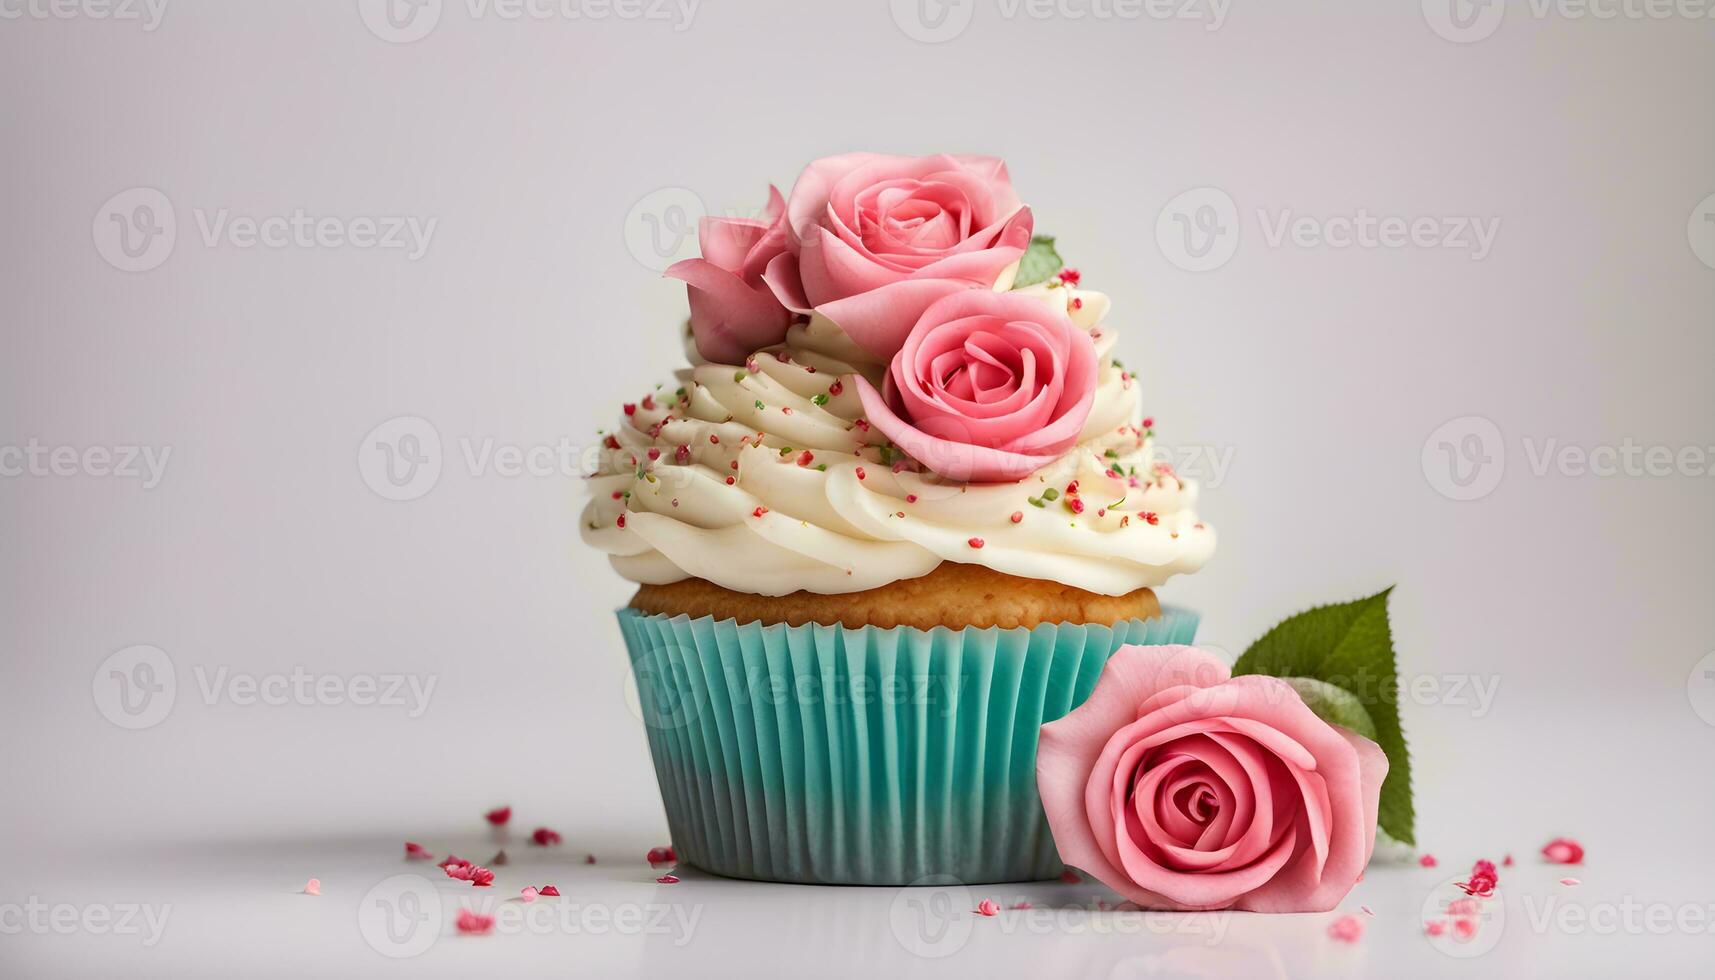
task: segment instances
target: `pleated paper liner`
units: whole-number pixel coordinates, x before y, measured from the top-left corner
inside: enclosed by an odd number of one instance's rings
[[[1189,644],[1199,621],[1191,611],[1167,608],[1161,617],[1106,626],[1061,624],[1006,630],[997,628],[935,629],[747,624],[619,610],[673,842],[680,859],[722,876],[782,882],[905,885],[929,875],[951,875],[967,883],[1046,879],[1063,871],[1038,798],[1034,769],[1039,727],[1066,714],[1089,695],[1107,658],[1122,644]]]

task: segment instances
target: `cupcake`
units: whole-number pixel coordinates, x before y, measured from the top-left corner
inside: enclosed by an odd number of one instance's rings
[[[706,218],[699,229],[702,255],[667,270],[688,285],[687,370],[631,404],[605,443],[581,531],[639,591],[618,617],[631,657],[673,841],[682,860],[721,875],[777,881],[903,885],[936,874],[973,882],[1053,877],[1061,871],[1033,778],[1038,729],[1087,698],[1107,657],[1122,644],[1190,643],[1196,615],[1160,603],[1155,591],[1174,575],[1198,570],[1214,550],[1215,533],[1195,516],[1196,488],[1156,455],[1135,380],[1114,357],[1107,298],[1062,264],[1013,190],[1005,164],[988,157],[851,154],[812,162],[785,198],[773,189],[762,218]]]

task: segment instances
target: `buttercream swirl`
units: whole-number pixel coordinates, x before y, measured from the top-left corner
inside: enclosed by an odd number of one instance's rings
[[[964,485],[921,472],[865,420],[852,374],[878,382],[884,367],[821,315],[790,328],[784,343],[755,352],[744,367],[703,363],[678,373],[678,390],[658,392],[627,408],[623,425],[607,437],[582,520],[583,540],[606,552],[619,574],[638,583],[665,584],[695,576],[739,592],[773,596],[804,590],[828,595],[860,591],[927,574],[944,560],[980,564],[1005,573],[1116,596],[1199,569],[1214,550],[1216,534],[1196,517],[1197,486],[1155,459],[1150,431],[1140,424],[1139,390],[1132,376],[1112,359],[1115,332],[1102,322],[1109,307],[1107,296],[1055,282],[1013,291],[1063,306],[1077,327],[1090,331],[1100,363],[1094,404],[1076,446],[1054,463],[1017,483]]]

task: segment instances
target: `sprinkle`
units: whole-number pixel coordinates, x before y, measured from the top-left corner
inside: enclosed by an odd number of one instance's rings
[[[321,892],[321,884],[318,878],[309,878],[304,886],[303,893],[312,896],[320,896]]]
[[[1478,899],[1466,897],[1449,902],[1446,910],[1450,915],[1459,916],[1475,916],[1481,914],[1482,906]]]
[[[1075,495],[1079,493],[1079,482],[1073,479],[1066,487],[1066,493],[1069,495]]]
[[[1576,886],[1582,883],[1578,877],[1567,877],[1559,878],[1559,884],[1566,886]]]
[[[765,506],[758,506],[753,510],[752,515],[755,518],[760,518],[769,512]]]
[[[1584,849],[1581,844],[1570,838],[1555,838],[1544,846],[1541,852],[1544,858],[1551,863],[1562,864],[1578,864],[1582,862],[1584,857]]]
[[[1016,524],[1021,523],[1024,515],[1021,511],[1016,511],[1011,514],[1010,519],[1012,523]]]
[[[1033,497],[1027,497],[1027,501],[1033,506],[1039,508],[1043,508],[1047,505],[1045,503],[1041,498]]]
[[[1507,853],[1503,859],[1502,866],[1509,867],[1514,866],[1514,860],[1510,853]]]
[[[788,406],[782,406],[782,410],[783,414],[790,415],[792,414],[792,409]]]
[[[985,899],[979,902],[975,910],[977,914],[987,917],[995,916],[999,912],[999,907],[993,900]]]
[[[1474,918],[1462,917],[1454,920],[1453,924],[1455,936],[1461,940],[1468,940],[1478,931],[1478,920]]]
[[[535,887],[527,886],[521,890],[521,898],[523,902],[528,903],[534,902],[538,898],[539,892]]]
[[[494,926],[495,920],[493,916],[480,914],[468,909],[460,909],[456,919],[456,927],[460,933],[470,935],[485,935],[490,933]]]
[[[633,403],[624,403],[622,406],[623,413],[628,416],[633,416],[637,409],[637,405]]]
[[[814,460],[813,452],[809,450],[804,450],[798,457],[796,461],[798,466],[803,467],[810,465]]]
[[[984,547],[985,543],[983,539],[979,537],[973,537],[968,540],[968,546],[974,549],[981,549]]]
[[[612,492],[611,499],[617,500],[622,499],[623,495],[622,491],[617,491]]]
[[[592,854],[586,854],[584,863],[587,865],[593,865],[597,863],[596,857]]]
[[[1086,506],[1080,498],[1074,497],[1067,497],[1066,506],[1075,514],[1082,514]]]
[[[493,884],[494,875],[491,870],[468,863],[461,863],[446,867],[445,872],[447,876],[456,880],[468,881],[475,887],[487,887]]]
[[[653,847],[647,852],[646,859],[651,865],[672,864],[677,862],[676,852],[671,845]]]
[[[470,863],[461,859],[454,855],[450,855],[436,866],[444,870],[455,865],[461,865]]]
[[[1142,519],[1150,525],[1159,525],[1159,518],[1157,514],[1153,512],[1143,512],[1141,515]]]
[[[533,833],[531,839],[534,844],[541,846],[559,845],[562,841],[562,837],[557,831],[544,827],[538,827]]]
[[[725,483],[730,486],[735,484],[735,478],[731,476],[727,476],[725,479]]]
[[[1365,915],[1373,917],[1375,913],[1366,905],[1360,905],[1360,911]]]
[[[1076,268],[1064,268],[1059,272],[1058,277],[1060,281],[1068,285],[1075,286],[1081,282],[1081,273]]]
[[[661,876],[656,879],[657,883],[666,885],[679,883],[681,879],[675,875],[669,873]]]
[[[414,842],[407,841],[404,846],[405,848],[405,855],[408,860],[428,860],[432,859],[432,854],[420,845]]]
[[[661,454],[660,448],[651,447],[647,452],[647,458],[652,461],[658,460]]]
[[[1340,942],[1355,943],[1360,939],[1363,931],[1363,922],[1352,915],[1345,915],[1335,920],[1328,928],[1328,936]]]
[[[737,470],[739,466],[738,460],[735,459],[731,461],[729,465],[732,470]]]
[[[1070,884],[1077,884],[1082,882],[1081,876],[1075,871],[1069,868],[1062,871],[1058,879],[1063,883]]]
[[[680,465],[686,465],[690,463],[691,459],[691,452],[688,445],[680,445],[675,450],[675,462]]]
[[[811,397],[812,403],[818,406],[825,406],[830,401],[830,396],[824,393],[819,393]]]
[[[746,371],[740,370],[735,372],[734,377],[734,381],[737,382],[742,383],[748,376]]]
[[[918,496],[914,493],[906,494],[906,503],[914,503],[918,500]]]
[[[562,895],[555,885],[549,884],[541,886],[538,890],[539,897],[559,897]]]
[[[860,481],[866,479],[866,473],[864,467],[858,466],[855,471],[855,475]]]
[[[765,407],[763,402],[759,399],[754,401],[754,406],[756,410],[763,410]]]
[[[1082,309],[1083,305],[1083,300],[1077,297],[1073,297],[1071,303],[1072,308],[1076,310]]]
[[[618,450],[620,446],[616,437],[609,434],[604,440],[604,446],[611,450]]]
[[[1057,489],[1050,487],[1043,492],[1042,499],[1046,501],[1053,501],[1059,498],[1060,493]]]
[[[1428,868],[1433,868],[1438,866],[1438,862],[1434,855],[1426,853],[1419,858],[1419,863],[1421,867]]]
[[[500,850],[490,859],[489,864],[496,866],[504,866],[509,864],[509,860],[504,850]]]
[[[625,513],[621,512],[617,517],[616,522],[617,527],[621,529],[626,528],[626,518]]]
[[[837,379],[828,389],[829,396],[839,396],[843,391],[843,381]]]
[[[1019,901],[1010,906],[1010,909],[1015,910],[1029,910],[1033,908],[1032,902],[1024,901]]]
[[[641,407],[646,410],[653,410],[657,407],[654,402],[652,394],[645,396],[641,403]]]
[[[1445,932],[1446,926],[1446,920],[1431,920],[1424,923],[1424,930],[1425,934],[1431,937],[1439,937]]]

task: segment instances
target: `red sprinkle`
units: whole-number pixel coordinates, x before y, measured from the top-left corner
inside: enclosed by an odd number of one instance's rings
[[[641,407],[646,410],[654,410],[656,406],[651,395],[646,395],[641,402]]]
[[[1154,421],[1153,417],[1145,417],[1142,421],[1142,425],[1146,430],[1154,428]]]
[[[805,467],[811,464],[814,460],[813,452],[809,450],[804,450],[797,458],[796,462],[798,466]]]
[[[1510,853],[1504,856],[1502,866],[1509,867],[1514,866],[1514,860]]]
[[[651,865],[677,863],[676,851],[671,845],[653,847],[647,852],[646,859]]]
[[[1083,305],[1083,302],[1081,298],[1074,297],[1071,304],[1073,309],[1082,309]]]
[[[866,432],[870,430],[871,426],[867,419],[859,418],[854,421],[854,426],[861,431]]]
[[[1079,498],[1070,496],[1067,500],[1068,507],[1076,514],[1081,514],[1085,509],[1085,503]]]
[[[414,842],[407,841],[405,844],[405,855],[408,860],[428,860],[432,859],[432,854],[420,845]]]
[[[731,461],[729,465],[731,469],[736,470],[740,467],[737,459]]]
[[[456,927],[460,933],[472,935],[485,935],[491,932],[495,923],[495,918],[491,915],[480,914],[468,909],[460,909],[456,919]]]
[[[1157,514],[1153,512],[1143,512],[1141,516],[1149,525],[1159,525],[1159,518]]]
[[[452,866],[466,864],[470,863],[454,855],[450,855],[436,865],[443,870]]]
[[[664,874],[656,879],[657,883],[662,884],[672,884],[679,883],[681,879],[675,875],[671,874]]]
[[[1431,854],[1425,853],[1419,859],[1419,865],[1425,868],[1433,868],[1438,866],[1438,860]]]
[[[906,498],[907,503],[914,503],[918,500],[918,496],[915,494],[907,494],[905,500]]]
[[[1584,858],[1584,849],[1581,844],[1570,838],[1563,837],[1554,839],[1544,846],[1541,852],[1544,858],[1551,863],[1562,864],[1580,864]]]
[[[783,415],[784,414],[788,415],[792,414],[792,409],[788,406],[782,406]]]
[[[984,547],[985,543],[983,539],[979,537],[971,537],[968,542],[969,546],[974,549],[980,549]]]
[[[1067,494],[1076,495],[1079,491],[1079,486],[1078,481],[1073,480],[1066,486],[1065,491]]]
[[[985,899],[980,901],[975,910],[977,914],[987,917],[995,916],[999,910],[999,906],[993,900]]]
[[[467,881],[476,887],[488,887],[492,885],[495,876],[491,870],[468,863],[461,863],[449,866],[444,869],[447,876],[456,880]]]
[[[611,494],[611,498],[617,500],[623,497],[623,491],[615,491]]]
[[[714,434],[710,434],[709,439],[710,443],[717,445],[721,442],[720,441],[718,436]]]
[[[688,445],[681,445],[675,449],[675,462],[680,465],[687,465],[691,460],[691,452]]]
[[[1081,282],[1081,273],[1076,268],[1064,268],[1059,273],[1059,279],[1066,284],[1076,286]]]
[[[861,466],[856,467],[856,477],[860,480],[864,480],[866,477],[865,469]]]
[[[659,448],[652,447],[647,452],[648,459],[652,461],[659,459],[661,452]]]
[[[622,529],[626,527],[626,517],[624,513],[622,513],[617,516],[616,523],[617,527]]]
[[[752,511],[752,516],[756,518],[760,518],[768,513],[768,509],[762,506],[758,506]]]
[[[1015,524],[1021,523],[1024,514],[1020,511],[1015,511],[1010,516],[1011,522]]]
[[[605,447],[611,450],[618,450],[620,445],[616,437],[612,435],[605,436],[604,443]]]
[[[532,843],[541,846],[559,845],[562,841],[561,835],[557,832],[545,827],[539,827],[533,833],[531,839]]]
[[[559,897],[562,895],[555,885],[549,884],[541,886],[538,890],[538,895],[542,897]]]
[[[1070,884],[1077,884],[1082,882],[1082,878],[1077,872],[1070,869],[1065,869],[1060,876],[1060,882]]]
[[[637,405],[633,403],[624,403],[622,407],[624,414],[628,416],[634,415],[637,409]]]
[[[586,854],[585,859],[585,864],[589,865],[593,865],[597,863],[595,856],[592,854]]]
[[[843,391],[843,381],[837,380],[828,388],[828,394],[831,396],[839,396]]]
[[[734,477],[729,476],[725,478],[726,485],[734,485],[736,481]]]

